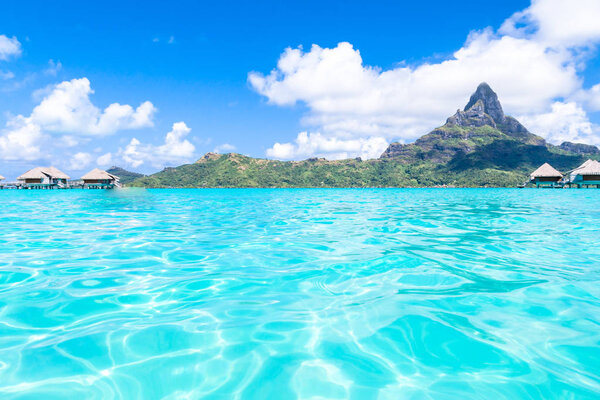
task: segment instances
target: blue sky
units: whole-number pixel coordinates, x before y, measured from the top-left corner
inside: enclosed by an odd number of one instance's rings
[[[567,14],[558,0],[539,0],[532,5],[526,1],[481,2],[477,3],[436,1],[330,2],[202,2],[192,1],[154,2],[9,2],[0,8],[0,174],[13,178],[32,166],[53,164],[76,177],[96,166],[118,165],[147,173],[194,160],[209,151],[234,151],[257,157],[297,159],[318,155],[332,158],[376,156],[390,141],[409,142],[441,123],[458,108],[463,106],[479,81],[487,80],[498,93],[507,111],[523,119],[530,129],[554,142],[574,140],[597,144],[600,100],[600,65],[595,51],[600,35],[595,25],[600,16],[594,0],[574,0]],[[105,111],[114,102],[122,107]]]

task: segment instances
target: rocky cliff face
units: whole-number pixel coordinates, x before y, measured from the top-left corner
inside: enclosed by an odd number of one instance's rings
[[[496,128],[496,124],[493,118],[485,112],[485,107],[482,100],[477,100],[472,106],[464,111],[458,110],[454,116],[448,118],[445,125],[452,126],[463,126],[461,127],[473,126],[477,127],[487,125]]]
[[[475,92],[471,96],[469,101],[465,107],[465,111],[470,110],[478,101],[482,103],[484,112],[492,118],[497,123],[502,125],[505,121],[505,116],[497,95],[490,87],[487,83],[484,82],[479,84]]]
[[[588,155],[600,154],[600,150],[596,146],[578,143],[567,142],[563,142],[559,147],[563,150],[572,152],[577,154]]]

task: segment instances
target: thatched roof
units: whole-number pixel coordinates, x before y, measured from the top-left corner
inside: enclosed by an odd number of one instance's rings
[[[531,175],[531,179],[537,178],[554,177],[558,178],[562,178],[562,174],[551,166],[550,164],[546,163],[544,163],[544,164],[534,171]]]
[[[586,162],[572,172],[572,175],[600,175],[600,162],[593,160],[587,160]]]
[[[47,177],[51,178],[62,179],[70,179],[70,177],[61,171],[54,167],[37,167],[28,171],[22,175],[17,178],[18,180],[33,179],[43,179]]]
[[[84,180],[119,180],[119,178],[118,177],[107,172],[106,171],[96,168],[84,175],[81,179]]]
[[[578,169],[586,167],[591,164],[592,164],[597,161],[590,159],[589,159],[586,161],[581,165],[576,169]]]
[[[70,177],[63,172],[52,166],[47,168],[46,167],[46,171],[50,173],[53,178],[64,179],[70,179]]]
[[[51,176],[45,172],[43,167],[37,167],[28,171],[17,178],[18,180],[33,179],[46,179],[44,178]]]

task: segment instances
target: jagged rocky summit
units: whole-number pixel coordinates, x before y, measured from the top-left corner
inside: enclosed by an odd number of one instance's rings
[[[531,139],[535,139],[542,144],[539,137],[535,137],[518,121],[513,117],[505,115],[497,95],[485,81],[479,85],[463,111],[458,110],[456,114],[448,119],[447,123],[463,126],[479,126],[488,125],[498,129],[504,133],[510,136]]]
[[[578,154],[586,154],[590,155],[595,154],[600,154],[600,149],[593,145],[584,144],[580,143],[573,143],[568,141],[562,143],[559,147],[564,150]]]
[[[469,110],[477,104],[475,103],[481,102],[483,107],[483,111],[493,119],[497,123],[505,123],[505,116],[497,95],[486,82],[482,82],[477,88],[470,98],[468,103],[465,107],[465,111]]]
[[[531,133],[515,118],[505,115],[497,95],[487,83],[481,83],[471,97],[463,110],[459,110],[452,116],[447,119],[446,124],[423,136],[413,143],[409,144],[392,143],[380,157],[385,158],[402,158],[408,163],[418,160],[430,160],[437,163],[449,161],[458,155],[470,153],[480,146],[489,144],[496,140],[515,140],[521,143],[532,145],[543,146],[547,145],[544,139]]]

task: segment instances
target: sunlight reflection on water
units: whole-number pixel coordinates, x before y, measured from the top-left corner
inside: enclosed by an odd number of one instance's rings
[[[421,189],[279,190],[2,191],[0,214],[0,395],[4,398],[299,398],[367,399],[430,398],[597,398],[600,394],[600,262],[599,191],[589,190]]]

